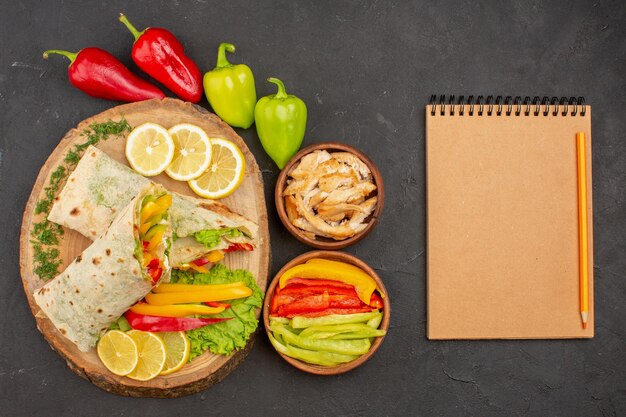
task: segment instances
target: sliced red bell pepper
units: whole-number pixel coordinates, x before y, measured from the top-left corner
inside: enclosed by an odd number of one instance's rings
[[[354,297],[343,295],[331,295],[329,302],[329,308],[357,308],[366,307],[358,297]]]
[[[305,295],[320,294],[327,292],[332,295],[346,295],[358,297],[356,292],[353,288],[349,288],[329,286],[288,286],[277,292],[281,295],[291,295],[296,297],[300,297]]]
[[[144,251],[145,249],[146,251],[149,245],[149,242],[147,241],[143,241],[142,243]]]
[[[176,318],[152,316],[137,314],[129,310],[125,313],[125,317],[133,329],[152,332],[169,332],[190,330],[225,321],[232,319],[230,318]]]
[[[278,316],[284,316],[288,314],[294,314],[300,312],[311,312],[324,310],[330,308],[330,297],[327,293],[319,295],[315,295],[298,299],[290,303],[278,306]]]
[[[223,250],[223,251],[227,253],[237,251],[253,251],[255,247],[251,244],[247,243],[232,243],[229,247]]]
[[[202,257],[197,259],[193,261],[192,262],[192,263],[199,267],[204,265],[210,262],[206,257]]]
[[[377,293],[373,293],[370,300],[370,307],[372,307],[376,309],[382,309],[384,308],[384,304],[382,298]]]
[[[158,267],[156,268],[150,268],[147,270],[148,274],[151,278],[151,281],[154,286],[157,282],[158,282],[161,277],[163,270],[162,268]]]

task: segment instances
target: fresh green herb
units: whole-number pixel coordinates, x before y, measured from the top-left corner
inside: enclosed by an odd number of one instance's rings
[[[96,145],[101,141],[106,141],[112,135],[118,137],[125,132],[130,131],[132,127],[123,119],[117,122],[109,120],[103,123],[95,123],[91,125],[80,134],[87,139],[83,142],[75,145],[65,156],[62,163],[51,173],[49,183],[44,189],[44,197],[37,202],[35,209],[35,214],[44,214],[44,218],[40,222],[34,223],[31,233],[34,255],[34,271],[41,279],[46,280],[54,278],[58,273],[58,268],[61,263],[59,259],[59,250],[55,247],[59,242],[59,237],[64,234],[62,227],[47,220],[47,217],[54,202],[54,198],[71,171],[79,162],[84,150],[91,145]]]
[[[186,332],[191,344],[190,360],[209,350],[215,354],[229,355],[235,350],[244,348],[250,336],[258,328],[258,321],[255,314],[257,308],[261,308],[264,295],[250,272],[245,270],[230,270],[222,264],[217,264],[207,273],[192,273],[188,271],[172,270],[172,283],[191,284],[219,284],[242,281],[253,290],[253,295],[242,299],[226,301],[232,307],[212,317],[232,317],[231,320],[192,330]]]
[[[219,244],[223,236],[230,237],[237,237],[242,235],[242,232],[237,229],[233,228],[224,228],[222,229],[203,230],[194,234],[194,238],[195,238],[197,242],[204,244],[206,249],[211,249]]]

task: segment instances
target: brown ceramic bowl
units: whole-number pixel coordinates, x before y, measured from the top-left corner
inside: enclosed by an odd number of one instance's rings
[[[304,243],[318,249],[334,250],[344,248],[357,242],[364,238],[373,228],[377,224],[379,216],[381,215],[384,204],[384,188],[382,178],[379,170],[373,162],[363,153],[357,149],[351,146],[334,142],[327,142],[311,145],[301,150],[295,155],[290,160],[280,174],[278,178],[275,190],[275,202],[278,214],[282,222],[287,229],[295,238]],[[351,153],[356,156],[368,166],[372,174],[374,183],[377,188],[372,195],[376,195],[378,198],[377,204],[372,214],[365,220],[367,224],[366,228],[352,237],[342,240],[336,240],[324,237],[318,236],[314,239],[307,237],[300,229],[296,227],[290,222],[285,209],[285,201],[282,195],[288,178],[290,173],[295,167],[302,157],[316,150],[321,150],[321,149],[329,151],[342,151]]]
[[[373,269],[364,262],[354,256],[344,252],[334,251],[310,251],[295,258],[282,267],[270,284],[265,296],[263,312],[263,319],[266,332],[270,334],[269,325],[270,304],[281,275],[290,268],[303,263],[313,258],[320,258],[348,263],[356,266],[362,269],[374,279],[384,295],[383,300],[384,305],[383,314],[383,318],[379,328],[388,331],[390,322],[390,303],[388,294],[384,285],[380,278]],[[285,360],[295,367],[303,371],[320,375],[334,375],[344,373],[356,368],[372,357],[383,341],[384,336],[375,338],[369,351],[360,357],[350,362],[339,365],[335,367],[329,367],[311,364],[290,357],[277,352]]]

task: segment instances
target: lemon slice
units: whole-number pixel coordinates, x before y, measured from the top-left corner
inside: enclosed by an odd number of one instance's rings
[[[106,333],[99,341],[97,347],[97,355],[108,370],[117,375],[123,376],[132,372],[137,365],[139,359],[137,346],[133,339],[125,333],[118,330],[113,330]]]
[[[182,181],[186,181],[194,179],[200,176],[209,166],[211,159],[212,149],[210,141],[204,130],[197,126],[190,124],[178,124],[168,130],[175,146],[174,155],[172,161],[165,171],[167,175],[176,180]]]
[[[243,180],[245,171],[245,159],[240,149],[233,143],[227,140],[219,138],[211,139],[212,151],[212,156],[210,164],[207,170],[198,178],[187,182],[195,193],[203,197],[211,199],[218,199],[223,198],[233,193],[239,186]]]
[[[128,161],[133,169],[144,176],[154,176],[159,174],[165,170],[172,161],[174,154],[174,143],[167,130],[161,126],[153,123],[145,123],[135,128],[129,135],[127,139],[125,153]]]
[[[130,378],[141,381],[146,381],[154,378],[160,374],[164,367],[166,360],[166,352],[164,344],[160,337],[153,333],[134,330],[130,330],[126,334],[131,337],[137,346],[138,352],[138,361],[137,365],[132,372],[126,375]]]
[[[190,353],[190,343],[184,331],[178,332],[169,332],[157,333],[163,341],[166,351],[166,360],[164,368],[160,375],[168,375],[182,368],[188,360]]]

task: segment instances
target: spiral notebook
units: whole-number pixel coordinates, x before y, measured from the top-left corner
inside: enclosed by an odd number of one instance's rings
[[[456,100],[452,97],[433,97],[426,110],[427,216],[427,247],[428,339],[578,338],[590,338],[594,335],[591,149],[591,109],[582,98],[543,98],[481,97]],[[577,131],[586,134],[589,237],[589,295],[590,309],[587,330],[582,329],[579,301],[578,200],[576,141]]]

